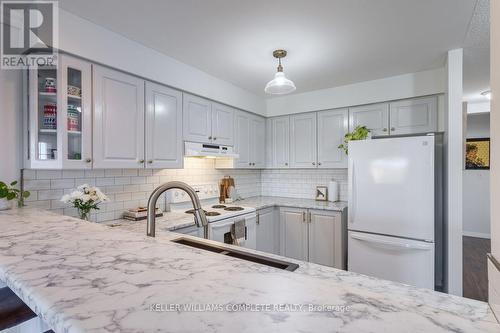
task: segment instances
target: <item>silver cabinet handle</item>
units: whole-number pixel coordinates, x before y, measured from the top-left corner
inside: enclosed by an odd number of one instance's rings
[[[257,214],[256,217],[256,223],[257,225],[260,224],[260,214]]]
[[[383,128],[383,132],[387,132],[387,128]]]
[[[86,161],[86,163],[91,163],[92,161],[92,159],[91,158],[87,158]]]
[[[303,222],[307,221],[306,220],[306,213],[304,210],[302,214],[303,216]]]
[[[312,222],[311,217],[311,212],[308,212],[308,223],[311,223]]]

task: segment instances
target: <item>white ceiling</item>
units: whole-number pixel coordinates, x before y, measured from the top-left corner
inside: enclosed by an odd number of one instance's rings
[[[297,93],[440,67],[444,65],[447,50],[464,46],[478,0],[246,0],[144,0],[60,0],[59,4],[64,9],[222,79],[262,96],[264,86],[273,76],[277,64],[271,54],[275,48],[285,48],[289,53],[283,63],[285,72],[297,85]]]

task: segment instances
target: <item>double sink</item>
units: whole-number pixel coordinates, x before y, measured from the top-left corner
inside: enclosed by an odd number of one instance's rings
[[[237,250],[225,246],[212,244],[202,241],[194,240],[189,238],[182,237],[172,240],[172,242],[208,251],[231,257],[264,265],[288,271],[294,271],[300,266],[296,264],[260,255]]]

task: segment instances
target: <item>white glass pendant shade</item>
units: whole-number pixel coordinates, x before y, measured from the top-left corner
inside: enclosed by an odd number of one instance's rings
[[[275,75],[273,80],[269,81],[266,86],[265,88],[265,92],[269,94],[285,94],[290,93],[296,90],[295,84],[291,80],[287,79],[285,75],[282,71],[278,71]]]

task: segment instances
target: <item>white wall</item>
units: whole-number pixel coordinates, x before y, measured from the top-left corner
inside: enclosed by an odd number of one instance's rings
[[[21,72],[16,70],[0,70],[0,157],[0,181],[8,182],[19,179],[19,174],[21,166],[21,153],[22,147],[21,142],[22,138],[21,133],[22,109],[22,79]]]
[[[445,160],[446,165],[445,190],[446,204],[445,202],[446,244],[445,250],[447,261],[445,268],[445,278],[447,282],[447,290],[449,293],[462,296],[462,239],[463,227],[462,223],[463,207],[462,181],[463,171],[463,143],[464,139],[463,126],[463,108],[462,104],[463,88],[463,49],[448,50],[446,69],[446,116],[445,123],[446,127],[445,142],[446,157]]]
[[[183,90],[239,108],[244,110],[263,115],[265,114],[265,103],[263,98],[183,63],[145,46],[79,17],[59,8],[59,48],[65,51],[93,61],[119,69],[166,85]]]
[[[486,238],[490,238],[490,170],[463,170],[463,235],[468,236]],[[468,114],[467,121],[466,138],[484,138],[490,136],[490,113],[478,113],[476,114]]]
[[[267,116],[274,116],[344,107],[387,101],[436,94],[440,94],[446,92],[446,77],[444,68],[437,69],[407,74],[331,88],[313,91],[304,93],[273,98],[267,100]]]

